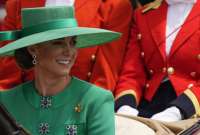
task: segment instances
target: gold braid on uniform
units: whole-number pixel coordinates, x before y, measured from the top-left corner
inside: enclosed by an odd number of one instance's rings
[[[145,13],[151,10],[153,10],[159,8],[163,1],[164,0],[156,0],[152,2],[145,5],[144,6],[144,10],[143,8],[142,13]]]

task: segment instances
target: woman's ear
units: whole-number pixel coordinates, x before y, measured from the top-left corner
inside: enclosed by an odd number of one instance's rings
[[[38,50],[37,46],[29,46],[31,47],[27,47],[28,52],[29,52],[32,56],[37,54]]]

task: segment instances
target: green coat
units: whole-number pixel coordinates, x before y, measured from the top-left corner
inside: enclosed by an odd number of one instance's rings
[[[11,90],[3,92],[0,92],[0,101],[3,103],[14,118],[34,135],[114,135],[114,106],[113,97],[111,93],[101,88],[95,86],[86,82],[73,77],[70,84],[61,92],[54,96],[48,97],[43,97],[37,94],[37,90],[35,89],[33,81],[29,82],[23,84],[18,86]]]

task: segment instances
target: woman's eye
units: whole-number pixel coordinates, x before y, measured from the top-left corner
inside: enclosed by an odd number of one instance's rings
[[[62,45],[64,43],[60,41],[55,41],[54,40],[53,45]]]
[[[59,47],[65,47],[67,45],[73,47],[77,46],[76,45],[76,39],[74,36],[73,38],[66,40],[63,39],[62,41],[61,39],[52,41],[51,44],[54,45],[52,46],[56,48]]]

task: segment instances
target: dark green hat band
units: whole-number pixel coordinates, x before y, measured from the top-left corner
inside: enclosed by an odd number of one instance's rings
[[[0,41],[9,40],[14,40],[25,37],[26,36],[27,36],[38,33],[51,30],[58,29],[66,28],[77,27],[77,24],[75,19],[71,18],[72,19],[60,19],[53,21],[40,24],[37,24],[37,25],[24,28],[20,31],[21,30],[15,31],[8,31],[0,32]]]
[[[21,37],[18,36],[20,36],[19,32],[20,34],[20,31],[0,31],[0,41],[12,40],[16,40]]]
[[[77,27],[77,24],[75,19],[71,18],[72,19],[58,19],[54,21],[49,22],[35,25],[36,26],[26,27],[28,28],[23,28],[21,32],[21,36],[19,37],[23,37],[28,36],[33,34],[42,32],[50,30],[65,28]]]

